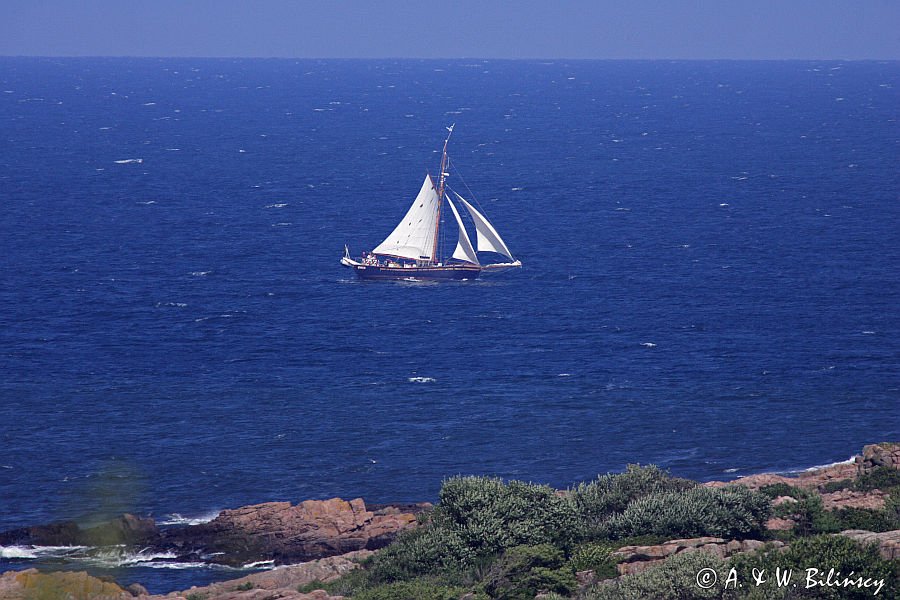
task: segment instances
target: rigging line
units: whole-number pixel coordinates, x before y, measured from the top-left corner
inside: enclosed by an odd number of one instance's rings
[[[473,200],[476,206],[483,215],[485,214],[485,211],[477,198],[474,193],[468,185],[458,168],[456,168],[454,164],[451,163],[449,166],[453,167],[455,175],[458,177],[465,187],[469,197]]]

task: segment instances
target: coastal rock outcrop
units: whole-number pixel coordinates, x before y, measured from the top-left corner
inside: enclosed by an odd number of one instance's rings
[[[42,598],[53,599],[58,598],[72,600],[132,600],[133,595],[115,583],[91,576],[85,572],[39,572],[36,568],[22,571],[9,571],[0,576],[0,597],[4,600],[29,600]]]
[[[83,528],[73,521],[62,522],[16,529],[0,533],[0,546],[19,545],[52,546],[102,546],[123,544],[127,545],[140,544],[151,542],[158,536],[159,531],[153,519],[137,517],[129,513],[112,520],[92,527]]]
[[[271,502],[224,511],[208,523],[162,532],[156,545],[164,549],[187,555],[203,554],[222,564],[237,566],[259,561],[273,561],[277,564],[293,563],[342,554],[358,550],[374,550],[388,545],[399,532],[415,525],[417,516],[412,512],[404,512],[395,507],[380,507],[373,511],[368,510],[363,500],[358,498],[350,501],[336,498],[322,501],[310,500],[293,505],[289,502]],[[415,505],[418,512],[430,505]]]
[[[264,598],[290,598],[294,600],[340,600],[343,596],[333,596],[322,590],[311,590],[307,592],[299,592],[297,588],[316,582],[326,583],[334,580],[359,567],[359,563],[374,552],[366,550],[362,550],[346,554],[320,559],[301,564],[285,566],[214,584],[147,598],[146,600],[175,600],[191,598],[202,598],[206,600],[260,600]]]
[[[855,459],[859,474],[866,474],[878,467],[884,467],[896,469],[900,469],[900,443],[895,443],[881,442],[883,443],[868,445],[864,446],[862,454]]]
[[[619,560],[617,567],[619,575],[628,575],[641,572],[664,561],[671,556],[682,553],[705,552],[723,559],[742,552],[749,552],[762,547],[764,542],[756,540],[735,540],[727,541],[721,538],[709,537],[671,540],[658,545],[640,546],[623,546],[611,554]],[[776,541],[769,543],[776,547],[781,547],[784,543]]]
[[[837,534],[850,538],[863,545],[877,544],[881,557],[887,560],[900,560],[900,530],[889,531],[880,533],[874,533],[869,531],[859,530],[848,530]]]

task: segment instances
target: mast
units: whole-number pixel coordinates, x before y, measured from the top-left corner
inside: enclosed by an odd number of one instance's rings
[[[449,132],[443,147],[440,170],[438,193],[438,210],[435,224],[434,247],[432,255],[432,262],[436,264],[439,261],[438,252],[439,230],[441,217],[441,210],[443,205],[445,184],[445,178],[450,174],[447,172],[448,166],[447,148],[455,123],[446,128]]]

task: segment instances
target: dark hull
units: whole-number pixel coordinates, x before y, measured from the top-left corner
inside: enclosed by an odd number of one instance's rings
[[[374,280],[424,280],[447,281],[470,279],[476,279],[482,270],[478,267],[458,265],[427,267],[390,267],[366,265],[352,266],[359,279]]]

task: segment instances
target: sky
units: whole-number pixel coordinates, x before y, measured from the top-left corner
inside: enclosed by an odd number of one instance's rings
[[[403,0],[0,0],[0,56],[286,57],[297,58],[561,58],[584,59],[900,59],[900,0],[446,0],[439,2]]]

